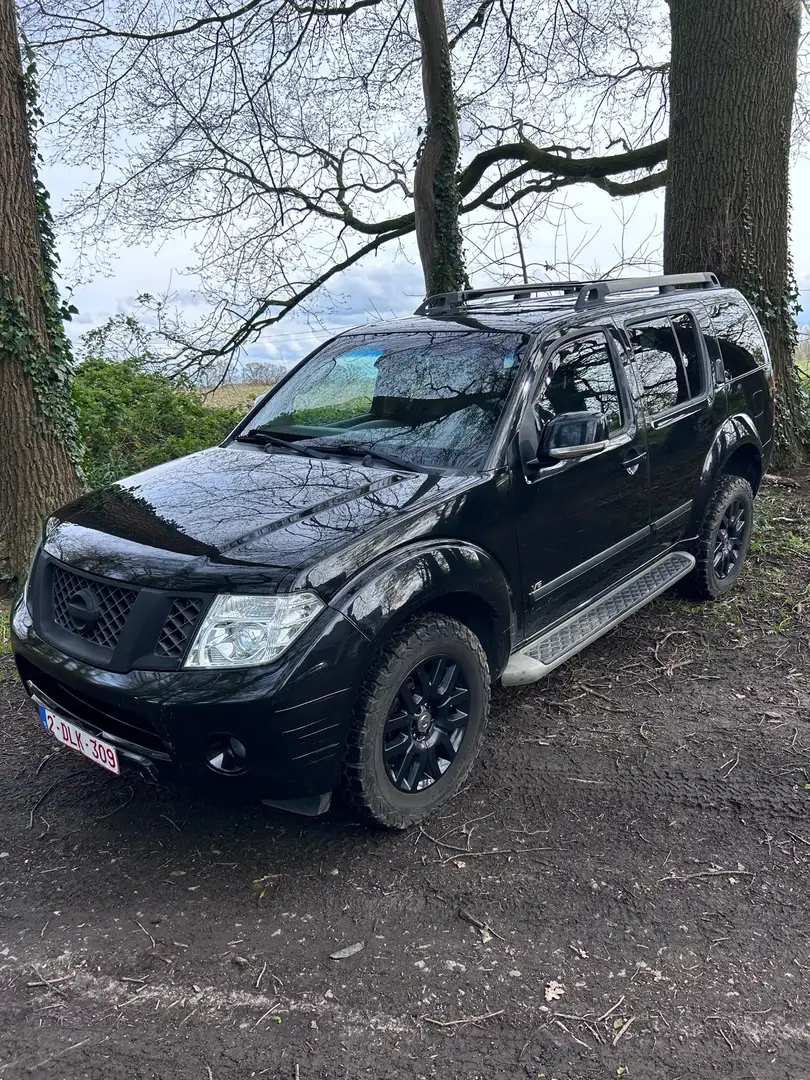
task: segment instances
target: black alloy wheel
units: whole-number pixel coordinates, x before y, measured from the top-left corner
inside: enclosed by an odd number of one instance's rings
[[[725,475],[720,477],[704,517],[693,552],[697,563],[692,571],[680,584],[680,589],[684,594],[700,600],[718,599],[728,593],[735,585],[742,571],[749,545],[754,518],[754,496],[752,487],[748,479],[735,475]]]
[[[484,738],[490,703],[490,664],[481,643],[470,627],[455,618],[437,613],[415,614],[380,648],[359,693],[344,760],[344,793],[360,816],[378,825],[400,830],[422,821],[456,794],[469,775]]]
[[[727,578],[733,573],[740,561],[744,539],[746,534],[747,518],[746,506],[743,500],[738,498],[729,504],[722,518],[716,535],[713,565],[718,581]]]
[[[398,690],[384,729],[383,756],[389,780],[399,791],[411,793],[423,790],[441,779],[458,754],[467,730],[470,691],[459,664],[447,655],[439,655],[422,660],[408,675]]]

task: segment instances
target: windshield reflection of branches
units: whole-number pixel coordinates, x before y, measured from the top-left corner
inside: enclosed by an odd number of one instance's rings
[[[381,335],[338,339],[310,361],[270,398],[255,420],[254,427],[271,432],[276,431],[311,440],[312,445],[326,450],[339,444],[395,455],[416,464],[474,468],[482,463],[516,371],[522,338],[514,334],[432,333]]]

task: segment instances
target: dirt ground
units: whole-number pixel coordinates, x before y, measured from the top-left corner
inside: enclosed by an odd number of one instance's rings
[[[425,830],[393,835],[368,831],[337,813],[311,822],[256,807],[224,805],[107,774],[48,739],[4,660],[0,685],[0,722],[5,752],[0,763],[0,1077],[191,1080],[417,1078],[600,1078],[810,1077],[810,644],[810,481],[796,489],[768,488],[746,581],[731,600],[704,609],[667,596],[536,687],[496,694],[488,743],[470,785]],[[360,942],[362,949],[341,960],[330,955]]]

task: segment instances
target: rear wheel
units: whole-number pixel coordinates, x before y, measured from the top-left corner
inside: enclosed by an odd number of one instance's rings
[[[477,636],[465,625],[447,616],[427,614],[412,618],[379,655],[361,691],[347,747],[344,773],[346,794],[361,815],[384,827],[403,829],[422,820],[453,796],[468,776],[483,740],[489,708],[490,678],[487,658]]]
[[[754,497],[750,482],[738,476],[724,476],[719,482],[705,517],[695,549],[696,566],[683,583],[684,592],[691,596],[702,600],[717,599],[731,590],[739,578],[749,546],[754,516]]]

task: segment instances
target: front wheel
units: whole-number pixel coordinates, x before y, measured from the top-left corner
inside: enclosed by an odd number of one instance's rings
[[[741,477],[729,475],[721,478],[705,516],[695,549],[696,565],[688,577],[683,580],[683,588],[687,595],[704,600],[718,599],[732,589],[739,578],[749,546],[754,517],[754,495],[750,483]]]
[[[395,638],[381,651],[360,693],[347,746],[344,773],[344,791],[362,816],[388,828],[403,829],[419,822],[450,799],[457,792],[469,774],[483,740],[489,708],[490,676],[486,655],[477,637],[466,625],[445,615],[425,614],[410,619]]]

